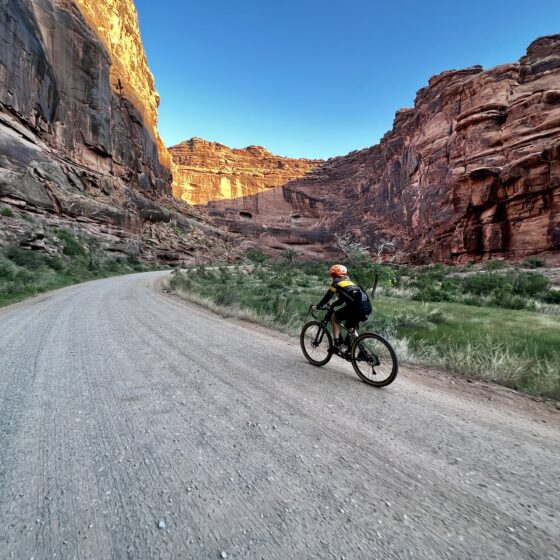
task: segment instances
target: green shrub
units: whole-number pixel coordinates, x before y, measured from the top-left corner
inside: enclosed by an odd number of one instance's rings
[[[239,303],[238,293],[232,286],[226,285],[217,288],[215,293],[214,300],[218,305],[229,306],[234,305]]]
[[[251,261],[255,263],[260,264],[264,263],[268,258],[263,251],[257,248],[250,248],[245,252],[244,256]]]
[[[84,247],[79,243],[75,235],[71,231],[63,229],[59,229],[61,230],[57,230],[56,234],[60,241],[62,242],[63,254],[74,257],[87,254]]]
[[[19,268],[14,276],[14,280],[17,290],[17,284],[22,285],[27,287],[35,283],[36,278],[36,274],[30,271],[23,268]]]
[[[18,266],[24,268],[31,270],[36,270],[46,265],[46,257],[41,253],[27,249],[23,249],[20,247],[12,246],[7,249],[6,256]]]
[[[463,279],[463,287],[466,292],[477,295],[490,295],[494,290],[499,289],[509,283],[511,283],[506,275],[490,273],[481,273],[468,276]]]
[[[289,264],[291,264],[297,256],[297,252],[295,250],[291,249],[286,249],[286,250],[282,252],[282,257],[285,262]]]
[[[478,306],[482,307],[486,304],[484,299],[482,297],[474,295],[466,294],[468,295],[464,295],[461,299],[461,303],[471,306]]]
[[[450,272],[450,268],[445,265],[440,263],[436,264],[418,268],[417,271],[416,276],[419,281],[423,283],[430,282],[441,282],[448,276]]]
[[[533,256],[528,258],[524,261],[524,265],[530,268],[541,268],[545,266],[546,264],[547,263],[543,260]]]
[[[418,301],[433,302],[440,302],[447,301],[449,302],[456,301],[457,297],[454,291],[447,289],[441,286],[435,286],[433,285],[424,287],[414,294],[413,299]]]
[[[6,217],[11,218],[15,217],[15,215],[13,211],[8,207],[3,207],[0,211],[0,215]]]
[[[531,307],[531,304],[526,299],[519,295],[513,294],[513,287],[510,283],[494,290],[490,300],[490,304],[500,307],[519,310]]]
[[[544,293],[543,298],[544,301],[548,303],[555,304],[560,304],[560,290],[548,290],[548,291]]]
[[[540,273],[532,272],[519,272],[515,278],[513,284],[514,291],[516,294],[530,297],[536,297],[548,291],[550,284],[549,279]]]
[[[127,259],[127,264],[131,266],[136,266],[141,264],[141,263],[137,256],[133,255],[128,255],[126,261]]]
[[[16,269],[15,265],[9,260],[5,259],[0,256],[0,279],[8,281],[12,278]]]
[[[496,260],[492,260],[486,261],[485,265],[484,266],[485,270],[490,271],[492,271],[502,269],[506,266],[506,260],[497,259]]]
[[[63,259],[59,257],[52,257],[47,259],[47,264],[50,268],[54,270],[54,271],[61,272],[66,268]]]
[[[328,263],[321,261],[312,261],[310,262],[302,263],[298,265],[299,270],[304,274],[308,276],[315,276],[319,278],[328,280],[328,273],[329,267]]]

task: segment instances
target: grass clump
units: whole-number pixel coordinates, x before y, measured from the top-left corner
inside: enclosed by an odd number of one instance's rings
[[[401,361],[443,367],[476,378],[488,380],[534,394],[560,398],[560,306],[554,306],[558,292],[552,291],[545,276],[532,272],[512,272],[508,269],[493,271],[467,269],[458,273],[456,268],[440,265],[421,267],[390,266],[390,286],[384,285],[373,302],[374,311],[362,329],[380,332],[391,340]],[[176,272],[170,282],[171,289],[184,297],[218,311],[277,328],[295,335],[309,318],[308,306],[319,301],[329,285],[328,264],[319,262],[300,263],[287,272],[284,259],[277,263],[270,261],[234,267],[190,267],[186,273]],[[354,270],[349,267],[350,277],[355,278]],[[546,298],[553,300],[549,303],[539,303]]]
[[[7,207],[4,207],[0,209],[0,215],[4,217],[12,218],[16,216],[15,215],[11,208]]]

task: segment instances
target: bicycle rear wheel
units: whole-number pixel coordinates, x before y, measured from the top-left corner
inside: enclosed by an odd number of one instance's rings
[[[317,366],[323,366],[329,361],[333,353],[333,344],[331,335],[324,325],[316,321],[312,321],[305,324],[302,329],[300,336],[300,342],[303,354],[310,363]]]
[[[398,363],[396,355],[390,343],[380,335],[372,333],[364,333],[357,338],[352,345],[351,350],[351,359],[354,370],[361,380],[368,384],[378,387],[383,387],[388,385],[394,381],[398,372]]]

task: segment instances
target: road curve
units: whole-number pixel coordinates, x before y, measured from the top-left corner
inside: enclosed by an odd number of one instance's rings
[[[164,273],[147,273],[97,281],[68,288],[0,310],[0,558],[93,558],[341,558],[560,559],[560,413],[549,403],[536,402],[507,390],[404,368],[394,385],[378,391],[365,385],[338,358],[322,369],[306,364],[295,339],[219,317],[160,292],[158,286]]]

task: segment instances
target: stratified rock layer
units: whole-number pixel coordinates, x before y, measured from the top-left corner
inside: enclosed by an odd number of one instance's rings
[[[169,148],[175,166],[175,196],[193,205],[201,205],[213,200],[228,200],[260,193],[283,185],[292,180],[300,178],[324,162],[320,160],[295,159],[278,156],[259,146],[252,146],[242,149],[232,149],[222,144],[211,142],[198,138],[194,138]]]
[[[111,0],[104,2],[57,0],[11,0],[0,4],[0,201],[31,213],[35,222],[76,226],[106,240],[109,249],[176,261],[209,243],[204,238],[204,228],[216,236],[220,233],[199,222],[188,207],[172,199],[170,158],[157,133],[157,96],[141,43],[133,0]],[[6,221],[0,229],[0,245],[28,237],[24,222]]]
[[[350,232],[368,245],[375,245],[381,236],[400,240],[400,255],[403,260],[424,260],[461,261],[498,257],[519,257],[560,250],[560,35],[538,38],[519,62],[484,70],[479,66],[457,71],[448,71],[432,78],[427,86],[418,92],[414,108],[401,110],[396,115],[393,129],[374,147],[329,160],[311,173],[272,192],[231,202],[214,202],[209,205],[212,215],[231,229],[249,234],[268,243],[302,242],[299,224],[322,241],[335,232]],[[316,248],[323,249],[328,246],[319,241]]]

